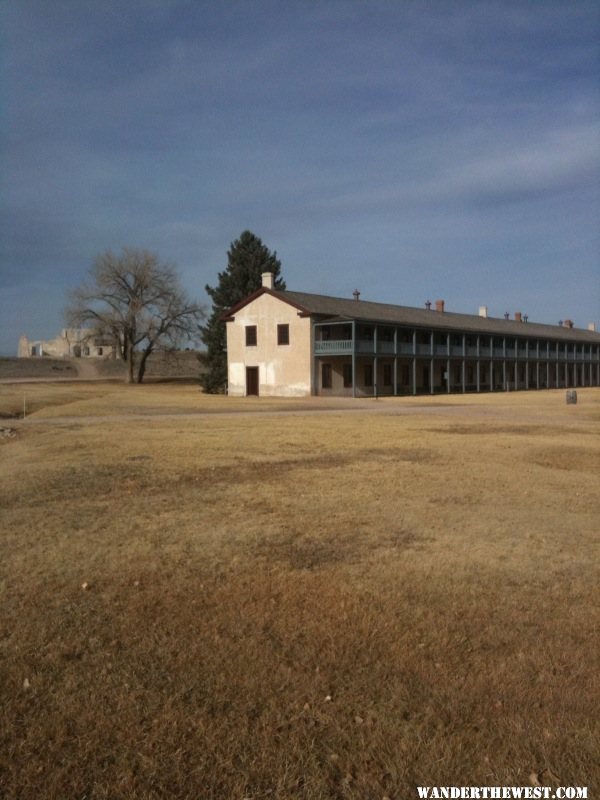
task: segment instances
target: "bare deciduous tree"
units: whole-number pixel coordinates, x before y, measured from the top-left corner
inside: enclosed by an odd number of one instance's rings
[[[92,265],[89,281],[71,292],[66,313],[69,325],[90,327],[96,335],[108,338],[116,345],[118,356],[127,364],[127,381],[141,383],[144,376],[147,358],[156,349],[175,348],[185,341],[198,335],[198,327],[205,315],[201,306],[189,299],[181,286],[174,266],[160,262],[156,254],[146,250],[124,247],[120,256],[107,251],[97,257]]]

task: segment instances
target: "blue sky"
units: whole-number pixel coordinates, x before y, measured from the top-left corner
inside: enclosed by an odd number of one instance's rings
[[[427,299],[445,298],[448,310],[474,313],[485,303],[494,317],[520,309],[532,321],[554,322],[569,317],[579,326],[600,322],[600,5],[576,0],[388,2],[140,0],[4,0],[2,7],[2,222],[0,276],[0,354],[14,354],[21,331],[33,338],[51,337],[61,328],[66,291],[81,282],[96,253],[126,245],[150,248],[177,265],[188,292],[207,303],[204,289],[226,265],[226,250],[245,228],[278,253],[289,289],[348,296],[358,287],[364,299],[420,306]]]

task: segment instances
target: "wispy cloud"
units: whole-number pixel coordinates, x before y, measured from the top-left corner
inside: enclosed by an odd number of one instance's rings
[[[0,270],[1,304],[10,292],[10,315],[21,304],[24,329],[42,318],[31,314],[31,286],[51,280],[57,291],[76,282],[98,250],[128,244],[149,246],[178,263],[191,291],[199,293],[224,265],[226,248],[242,229],[250,226],[281,255],[289,285],[335,293],[358,281],[374,299],[394,296],[400,302],[420,302],[433,284],[458,306],[493,294],[503,306],[516,283],[532,317],[556,316],[565,296],[560,276],[567,270],[581,293],[581,313],[592,319],[600,314],[597,218],[600,214],[598,183],[600,119],[596,50],[600,26],[595,2],[523,2],[344,2],[285,4],[270,0],[218,4],[160,0],[84,4],[66,0],[25,0],[2,6],[5,35],[3,82],[5,99],[4,230]],[[60,327],[60,305],[51,295],[35,294],[40,302],[51,302],[45,325]],[[0,334],[0,350],[15,348],[6,331]]]

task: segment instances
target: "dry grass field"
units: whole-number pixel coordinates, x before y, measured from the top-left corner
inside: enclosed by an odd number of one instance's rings
[[[365,401],[238,400],[202,396],[194,386],[40,385],[27,387],[28,419],[11,419],[22,409],[23,387],[0,386],[1,424],[17,433],[0,439],[1,604],[0,609],[0,796],[5,800],[275,799],[395,800],[416,797],[416,785],[528,785],[534,772],[545,785],[588,785],[590,798],[600,790],[599,558],[600,390],[580,389],[578,406],[566,406],[563,392]]]

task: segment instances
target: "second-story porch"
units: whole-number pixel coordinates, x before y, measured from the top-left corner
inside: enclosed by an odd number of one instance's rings
[[[471,392],[596,385],[600,382],[600,371],[597,354],[591,347],[578,347],[562,342],[532,338],[486,334],[475,332],[458,332],[394,325],[364,323],[358,320],[330,320],[315,323],[313,341],[316,378],[323,367],[345,375],[339,392],[363,395]],[[317,390],[336,388],[320,386],[317,378],[315,384]]]

